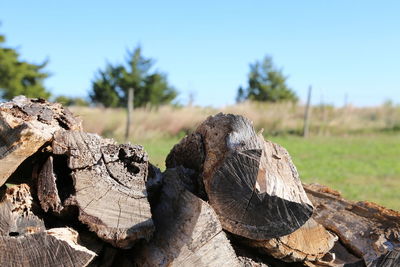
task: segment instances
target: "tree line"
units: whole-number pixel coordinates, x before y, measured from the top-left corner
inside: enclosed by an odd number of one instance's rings
[[[97,70],[92,81],[89,96],[90,102],[96,105],[101,105],[105,107],[124,107],[127,103],[129,89],[133,89],[134,93],[133,101],[134,107],[148,106],[158,106],[171,103],[176,99],[178,92],[169,82],[166,74],[154,69],[155,60],[143,56],[141,46],[128,51],[124,63],[113,64],[107,63],[104,67]],[[73,98],[65,96],[52,97],[51,92],[44,86],[44,80],[50,76],[49,72],[45,69],[48,63],[47,59],[39,64],[31,63],[20,59],[20,56],[16,49],[5,45],[5,36],[0,34],[0,99],[8,100],[18,95],[48,99],[50,98],[65,105],[87,105],[86,99],[78,98]],[[282,70],[275,66],[271,56],[265,56],[262,60],[258,60],[249,65],[250,69],[246,86],[238,86],[236,101],[240,102],[248,100],[253,101],[264,101],[268,102],[289,101],[297,102],[298,98],[293,90],[287,86],[287,79]]]

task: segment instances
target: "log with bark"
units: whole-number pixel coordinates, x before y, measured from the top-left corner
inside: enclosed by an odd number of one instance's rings
[[[314,184],[303,186],[316,209],[313,218],[339,237],[341,242],[351,253],[364,260],[367,266],[382,266],[382,260],[386,260],[385,266],[398,266],[395,264],[389,265],[388,258],[392,257],[400,252],[400,212],[391,210],[370,202],[354,202],[346,200],[341,197],[340,193],[325,186]],[[398,255],[397,258],[393,263],[399,263]]]

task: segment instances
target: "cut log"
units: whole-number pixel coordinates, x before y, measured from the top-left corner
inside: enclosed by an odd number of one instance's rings
[[[344,246],[355,255],[364,259],[367,266],[380,266],[372,263],[377,262],[391,251],[400,251],[400,213],[369,202],[353,202],[343,199],[338,192],[321,185],[313,184],[304,186],[307,193],[316,208],[314,216],[315,220],[337,235]]]
[[[185,189],[178,176],[182,175],[186,172],[174,169],[168,169],[164,174],[160,196],[153,208],[153,218],[155,223],[156,229],[153,239],[147,244],[143,245],[137,256],[137,266],[240,266],[235,253],[222,228],[213,209],[205,202]]]
[[[31,212],[32,198],[27,185],[23,184],[8,188],[5,195],[0,203],[0,260],[1,266],[43,266],[47,267],[54,266],[87,266],[96,254],[77,243],[78,233],[70,228],[57,228],[46,230],[43,221],[36,216]]]
[[[337,240],[336,236],[330,233],[321,225],[311,218],[304,225],[294,232],[288,235],[268,240],[262,241],[244,240],[244,243],[252,247],[258,248],[260,250],[275,258],[280,259],[286,262],[291,262],[318,261],[324,257],[333,247]]]
[[[94,257],[95,253],[77,244],[77,232],[69,228],[56,228],[45,231],[26,235],[18,237],[14,237],[0,236],[0,261],[4,267],[9,266],[41,266],[45,267],[62,266],[87,266]]]
[[[123,248],[129,248],[139,239],[149,239],[152,235],[154,228],[151,216],[150,206],[147,199],[147,194],[145,185],[148,171],[148,156],[141,146],[123,145],[116,145],[111,140],[103,139],[96,135],[81,132],[65,131],[60,131],[55,136],[53,144],[53,153],[67,155],[69,168],[71,169],[74,188],[73,196],[63,204],[77,206],[79,210],[79,220],[85,224],[101,238],[115,246]]]
[[[32,155],[46,143],[51,141],[55,132],[61,129],[68,129],[77,130],[81,129],[81,122],[75,118],[68,110],[63,108],[61,104],[51,103],[41,99],[29,99],[22,96],[14,98],[11,102],[1,103],[0,107],[0,186],[3,185],[10,176],[25,159]]]
[[[311,217],[313,208],[302,187],[297,171],[285,149],[278,145],[264,140],[262,136],[256,134],[250,121],[241,116],[218,114],[210,117],[198,127],[194,133],[186,137],[172,149],[166,160],[167,169],[179,165],[199,171],[211,205],[218,215],[224,229],[232,233],[254,240],[264,240],[290,234],[299,228]]]

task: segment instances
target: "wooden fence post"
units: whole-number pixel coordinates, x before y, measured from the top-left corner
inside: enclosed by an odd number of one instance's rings
[[[132,118],[132,114],[134,106],[134,90],[133,88],[129,88],[128,92],[127,111],[127,120],[125,136],[125,142],[127,142],[129,141],[130,133],[130,127]]]
[[[311,96],[312,88],[313,87],[309,86],[307,102],[304,117],[304,122],[303,137],[307,138],[309,134],[309,126],[310,112],[310,108]]]

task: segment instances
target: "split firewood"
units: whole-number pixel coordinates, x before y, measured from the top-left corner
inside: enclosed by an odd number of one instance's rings
[[[369,202],[354,202],[343,199],[338,192],[321,185],[314,184],[303,186],[315,207],[314,219],[339,237],[341,243],[352,253],[358,257],[363,258],[367,266],[387,266],[378,264],[385,255],[394,255],[396,251],[400,251],[400,213]],[[393,254],[389,253],[394,250]]]
[[[74,131],[60,131],[55,136],[53,144],[53,153],[57,155],[68,155],[68,166],[72,172],[74,192],[71,192],[72,196],[64,202],[65,206],[76,206],[79,210],[79,220],[85,224],[101,238],[115,246],[123,248],[129,248],[139,239],[149,239],[152,235],[154,228],[145,185],[148,171],[148,156],[141,146],[134,145],[117,145],[111,140],[101,138],[97,135]]]
[[[333,247],[337,238],[336,236],[328,231],[321,225],[314,221],[311,217],[304,225],[291,234],[277,238],[265,240],[253,240],[241,237],[233,237],[238,242],[263,253],[286,262],[293,262],[316,261],[322,259]],[[179,167],[174,170],[177,174],[176,176],[188,191],[195,193],[199,191],[195,173],[193,170]]]
[[[51,141],[55,132],[61,129],[73,130],[77,130],[81,129],[81,122],[75,118],[67,109],[63,108],[61,104],[55,103],[50,103],[41,99],[30,99],[20,96],[7,103],[0,103],[0,186],[4,184],[11,175],[24,160],[39,150],[42,146]]]
[[[186,190],[179,177],[186,174],[180,169],[168,169],[163,175],[162,188],[158,198],[151,202],[156,202],[153,206],[153,217],[156,229],[153,239],[148,244],[144,244],[138,253],[136,261],[137,266],[231,266],[239,266],[239,263],[232,247],[224,232],[213,209],[205,202],[193,194]]]
[[[285,149],[278,145],[264,140],[261,134],[256,134],[250,121],[241,116],[219,114],[210,117],[197,128],[194,133],[186,137],[172,149],[166,160],[167,169],[180,165],[198,171],[201,176],[209,202],[218,215],[224,229],[232,233],[254,240],[264,240],[279,237],[290,234],[302,226],[312,215],[313,207],[302,187],[297,171]]]
[[[78,234],[75,230],[68,228],[55,228],[46,230],[43,221],[31,212],[32,204],[32,198],[29,191],[29,187],[25,184],[13,186],[7,189],[0,205],[0,260],[1,266],[42,266],[46,267],[57,266],[87,266],[96,254],[93,252],[78,244]]]
[[[321,225],[311,218],[301,227],[291,234],[277,238],[261,241],[245,239],[241,241],[249,246],[257,248],[262,251],[275,258],[280,259],[286,262],[297,262],[312,261],[310,262],[318,261],[324,257],[333,247],[338,238],[329,232]]]
[[[46,212],[50,209],[54,211],[59,213],[63,209],[61,201],[59,195],[56,182],[56,175],[54,171],[53,161],[53,157],[49,156],[45,162],[37,177],[37,195],[41,205],[42,209]]]

